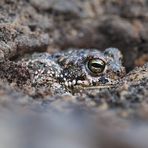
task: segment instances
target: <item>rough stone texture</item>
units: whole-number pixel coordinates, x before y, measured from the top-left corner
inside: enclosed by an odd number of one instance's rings
[[[13,85],[10,86],[6,83],[0,83],[0,93],[1,97],[0,102],[0,111],[1,122],[0,127],[5,133],[1,132],[0,137],[1,135],[0,145],[7,147],[18,147],[18,141],[21,146],[28,147],[28,145],[33,146],[37,145],[41,147],[47,144],[48,146],[52,147],[64,145],[64,147],[70,145],[78,147],[81,142],[81,148],[86,147],[98,147],[105,148],[109,146],[114,148],[122,146],[124,148],[135,148],[142,147],[146,148],[148,144],[146,139],[147,135],[147,126],[148,120],[147,111],[148,103],[147,105],[148,91],[148,63],[144,67],[137,68],[129,73],[126,77],[122,79],[119,85],[114,89],[98,91],[97,89],[89,92],[83,92],[83,96],[77,96],[67,95],[48,97],[39,99],[35,99],[22,92],[14,89]],[[8,137],[12,141],[8,143],[5,141]],[[22,137],[18,136],[18,133],[21,133]],[[59,140],[60,145],[56,145]],[[67,134],[72,136],[68,137],[67,138]],[[75,136],[80,138],[76,139],[75,140]],[[7,134],[10,132],[11,130],[11,134]],[[57,140],[52,140],[52,138]]]
[[[1,16],[0,14],[1,42],[1,57],[11,57],[14,55],[35,50],[41,51],[46,50],[48,45],[48,51],[52,52],[54,47],[61,49],[64,49],[69,47],[94,48],[104,49],[107,47],[113,46],[117,47],[122,50],[125,56],[125,64],[128,69],[132,69],[135,64],[138,65],[136,61],[137,58],[141,58],[145,61],[147,61],[147,58],[142,58],[144,54],[148,55],[148,47],[147,28],[148,23],[147,19],[148,15],[148,5],[146,0],[127,0],[123,1],[115,0],[87,0],[83,1],[79,0],[78,1],[70,0],[55,0],[57,1],[49,0],[32,0],[28,1],[16,0],[3,0],[0,2],[1,8],[0,7]]]
[[[84,145],[80,148],[99,147],[103,148],[110,147],[117,148],[122,146],[124,148],[147,148],[148,144],[147,140],[148,130],[147,124],[148,120],[148,70],[148,64],[142,67],[135,68],[136,65],[140,66],[148,61],[148,4],[147,0],[68,0],[0,0],[0,53],[1,69],[5,70],[6,73],[0,73],[0,116],[1,120],[0,129],[0,143],[1,147],[28,147],[28,142],[30,147],[36,147],[35,144],[39,147],[45,147],[41,144],[49,144],[46,138],[50,136],[47,128],[62,129],[67,130],[66,135],[74,128],[76,123],[77,133],[73,133],[76,137],[80,135],[88,142],[87,147]],[[43,95],[36,96],[36,92],[27,87],[25,92],[13,85],[13,79],[9,79],[10,72],[14,77],[19,76],[19,72],[26,73],[18,68],[13,74],[11,69],[16,64],[12,65],[8,61],[8,65],[2,64],[6,59],[14,60],[21,55],[35,51],[44,51],[53,52],[70,47],[83,48],[98,48],[102,50],[111,46],[117,47],[124,53],[124,63],[128,71],[134,68],[114,89],[108,90],[84,92],[81,96],[77,96],[67,95],[50,97],[50,96],[43,97]],[[77,140],[70,143],[66,143],[78,147]],[[33,137],[37,134],[39,139],[30,139],[29,134]],[[89,115],[96,117],[91,120]],[[20,146],[17,142],[23,140]],[[90,128],[95,122],[97,125]],[[8,79],[3,79],[4,74]],[[22,123],[28,123],[25,127]],[[23,133],[22,137],[17,133]],[[70,119],[71,122],[68,121],[64,119]],[[12,141],[7,142],[7,138]],[[30,126],[33,130],[28,129]]]

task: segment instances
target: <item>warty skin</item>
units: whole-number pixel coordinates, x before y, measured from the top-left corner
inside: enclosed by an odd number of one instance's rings
[[[35,87],[39,87],[44,86],[51,88],[52,91],[59,92],[73,92],[71,93],[82,91],[80,90],[92,89],[109,88],[114,86],[125,74],[125,69],[122,64],[122,55],[120,51],[118,49],[114,48],[108,48],[103,51],[100,51],[96,49],[70,49],[66,51],[56,53],[51,55],[47,53],[37,53],[33,54],[31,58],[25,58],[18,63],[20,63],[24,66],[26,66],[29,72],[31,80],[31,82]]]

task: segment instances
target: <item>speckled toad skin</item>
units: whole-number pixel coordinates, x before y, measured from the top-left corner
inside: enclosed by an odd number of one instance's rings
[[[21,61],[18,61],[24,66],[26,66],[29,72],[31,79],[32,84],[36,87],[40,87],[44,86],[49,88],[56,93],[57,92],[72,92],[70,93],[78,92],[81,90],[87,89],[91,89],[108,88],[112,87],[117,83],[119,79],[125,75],[125,69],[122,65],[122,55],[120,51],[118,49],[114,48],[107,48],[104,52],[94,49],[70,49],[66,51],[57,53],[51,55],[47,53],[39,53],[33,54],[31,58],[25,58]]]

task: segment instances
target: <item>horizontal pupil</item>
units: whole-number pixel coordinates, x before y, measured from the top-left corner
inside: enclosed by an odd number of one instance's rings
[[[93,74],[97,76],[99,74],[103,72],[105,68],[105,62],[99,59],[95,59],[95,60],[88,61],[87,66],[87,67]]]
[[[102,68],[104,66],[97,63],[92,63],[91,65],[96,68]]]

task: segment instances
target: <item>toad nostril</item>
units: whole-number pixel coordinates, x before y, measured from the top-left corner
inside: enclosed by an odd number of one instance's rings
[[[118,77],[123,77],[126,73],[125,68],[120,68],[122,69],[117,69],[115,72]]]
[[[117,76],[120,76],[121,75],[121,71],[120,70],[116,70],[115,72]]]

